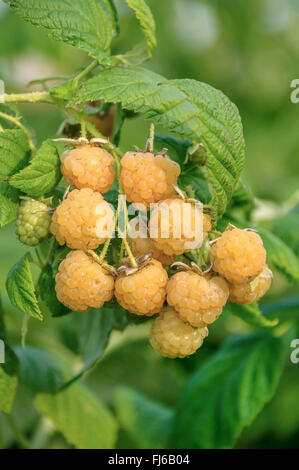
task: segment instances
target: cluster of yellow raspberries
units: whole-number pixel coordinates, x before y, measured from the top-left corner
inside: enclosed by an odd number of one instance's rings
[[[181,270],[169,278],[170,266],[178,256],[186,254],[188,243],[195,239],[194,231],[196,204],[184,200],[176,194],[175,187],[181,168],[166,155],[149,152],[127,152],[121,160],[120,183],[128,200],[138,207],[141,202],[148,210],[151,203],[158,203],[151,213],[147,230],[157,229],[153,238],[139,236],[128,240],[133,256],[144,259],[137,268],[125,266],[113,271],[104,263],[100,263],[89,251],[96,249],[109,238],[109,227],[113,227],[114,212],[102,195],[110,189],[115,179],[114,160],[111,154],[102,148],[89,144],[84,144],[63,153],[61,160],[61,171],[67,183],[75,188],[67,196],[56,209],[52,217],[50,230],[60,244],[65,244],[72,250],[61,263],[56,278],[56,291],[58,299],[73,311],[84,311],[92,307],[98,308],[115,296],[120,305],[133,314],[151,316],[158,314],[153,323],[150,339],[151,344],[161,355],[172,358],[182,358],[194,353],[202,344],[208,332],[207,327],[217,319],[227,301],[243,304],[250,303],[260,298],[270,287],[272,274],[266,263],[266,254],[261,238],[254,231],[229,228],[219,237],[209,242],[209,233],[212,229],[211,216],[203,213],[202,239],[210,245],[210,268],[208,272],[203,271],[197,266],[180,266]],[[182,229],[182,235],[176,238],[174,217],[170,214],[167,239],[162,234],[163,212],[159,211],[159,206],[162,202],[166,206],[176,202],[178,208],[190,203],[191,225],[188,231]],[[103,237],[98,237],[97,226],[102,220],[108,234]]]

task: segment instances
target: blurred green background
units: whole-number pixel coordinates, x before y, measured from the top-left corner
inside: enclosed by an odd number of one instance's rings
[[[246,166],[243,177],[257,198],[270,201],[255,216],[267,219],[268,211],[277,211],[299,188],[299,151],[298,128],[299,105],[290,102],[291,81],[298,77],[299,49],[299,0],[149,0],[157,25],[158,47],[148,67],[169,78],[191,78],[206,82],[223,91],[239,108],[243,121],[247,153]],[[174,405],[191,372],[214,351],[228,334],[247,331],[248,327],[235,317],[223,316],[214,326],[204,348],[190,359],[169,361],[159,357],[148,345],[148,325],[132,326],[123,333],[113,333],[108,349],[100,363],[87,379],[93,389],[110,405],[115,387],[122,384],[131,386],[153,399],[157,399],[168,405]],[[7,92],[20,92],[28,90],[38,90],[40,86],[26,87],[30,80],[46,76],[70,74],[88,62],[87,56],[74,48],[51,40],[44,32],[22,21],[0,0],[0,78],[4,80]],[[253,425],[246,429],[236,447],[299,447],[298,366],[289,365],[275,398],[264,410]],[[76,337],[72,333],[76,315],[58,320],[49,318],[44,326],[30,322],[30,341],[63,354],[72,354],[76,349]],[[20,342],[21,315],[9,305],[5,292],[5,280],[7,272],[25,250],[13,236],[13,226],[8,226],[0,231],[0,291],[6,308],[11,314],[8,321],[11,340],[16,343]],[[34,135],[37,143],[48,137],[54,137],[62,120],[62,113],[49,105],[21,105],[24,120]],[[139,37],[138,24],[122,1],[117,1],[121,25],[121,35],[114,41],[114,53],[121,52],[136,43]],[[132,149],[133,144],[144,146],[149,126],[138,117],[126,121],[122,134],[121,148]],[[16,415],[28,431],[36,433],[37,417],[24,392],[19,394],[16,404]],[[295,290],[275,272],[275,279],[268,300],[293,294]],[[0,446],[9,447],[12,443],[12,437],[4,419],[0,417]],[[51,447],[68,447],[63,437],[57,433],[49,433],[46,446]],[[123,430],[118,441],[118,447],[136,447],[135,439]]]

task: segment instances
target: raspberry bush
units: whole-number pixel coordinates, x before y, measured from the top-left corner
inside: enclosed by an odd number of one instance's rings
[[[51,420],[73,446],[101,446],[109,448],[115,446],[117,430],[116,416],[106,405],[97,401],[79,381],[101,359],[113,330],[143,331],[153,348],[152,354],[174,359],[187,358],[189,367],[212,347],[219,316],[219,330],[229,333],[229,315],[240,317],[249,334],[228,341],[208,362],[203,362],[176,406],[169,424],[172,428],[170,445],[177,447],[232,447],[243,427],[251,422],[273,395],[283,364],[285,325],[280,329],[280,315],[266,315],[259,302],[270,288],[276,271],[295,283],[299,283],[299,261],[292,249],[271,232],[253,221],[253,198],[240,178],[245,162],[245,147],[241,118],[236,107],[225,94],[209,85],[192,79],[167,79],[140,65],[151,57],[156,44],[154,18],[144,0],[126,2],[138,19],[146,43],[122,54],[111,54],[111,43],[118,30],[118,20],[113,1],[97,0],[53,1],[54,10],[49,1],[12,0],[9,5],[24,20],[50,31],[54,38],[83,50],[92,58],[90,64],[51,88],[25,93],[4,93],[0,113],[0,118],[9,125],[0,132],[0,170],[1,180],[0,227],[15,220],[15,231],[20,242],[30,248],[8,274],[6,285],[10,303],[24,315],[21,337],[23,347],[29,338],[32,322],[38,323],[45,346],[39,361],[34,361],[29,349],[7,346],[9,366],[0,366],[0,410],[10,414],[19,380],[39,394],[34,402],[38,412]],[[57,107],[64,115],[65,121],[57,135],[50,135],[37,150],[35,139],[21,121],[18,103],[46,103]],[[123,148],[120,137],[127,119],[138,114],[148,123],[148,138],[143,148]],[[47,340],[42,328],[51,326],[52,317],[61,324],[57,349]],[[47,369],[45,382],[32,384],[32,377],[23,379],[31,366]],[[106,435],[99,437],[84,406],[91,403]],[[56,413],[65,406],[73,428],[84,426],[82,437],[72,431]],[[0,308],[0,332],[5,340],[3,314]],[[67,366],[57,365],[66,349],[72,351],[64,357]],[[74,323],[79,330],[80,342],[73,338]],[[9,390],[7,400],[1,399],[2,389]],[[169,130],[169,135],[159,134],[158,127]],[[109,118],[108,126],[102,125],[105,112]],[[222,429],[215,431],[215,415]],[[208,433],[200,432],[203,423]],[[92,107],[101,111],[91,114]],[[172,212],[173,203],[179,212]],[[74,352],[80,345],[80,355]]]

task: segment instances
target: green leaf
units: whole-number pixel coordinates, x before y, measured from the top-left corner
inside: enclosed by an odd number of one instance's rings
[[[125,109],[144,114],[146,118],[190,139],[195,143],[200,142],[204,145],[207,154],[206,169],[207,179],[211,189],[212,198],[210,202],[214,205],[220,216],[224,213],[234,191],[244,165],[245,155],[245,148],[241,120],[236,106],[220,91],[206,84],[192,80],[167,80],[161,76],[142,68],[123,68],[115,67],[111,69],[106,69],[102,71],[95,77],[83,83],[74,102],[81,102],[102,99],[108,102],[120,102]]]
[[[30,268],[30,255],[28,251],[11,269],[8,274],[6,282],[6,287],[9,298],[12,304],[23,312],[31,316],[40,320],[43,320],[43,316],[38,305],[35,293],[34,285]]]
[[[278,322],[278,318],[270,319],[263,315],[256,301],[249,305],[239,305],[232,303],[227,303],[225,307],[225,311],[240,318],[247,323],[253,326],[261,328],[270,328],[276,326]]]
[[[208,183],[206,172],[203,167],[191,167],[186,170],[179,178],[179,185],[183,188],[191,185],[195,193],[195,198],[202,202],[202,203],[207,204],[211,201],[212,197],[211,193],[211,189]]]
[[[150,9],[144,0],[126,0],[126,2],[131,9],[134,10],[136,17],[140,24],[142,30],[146,39],[147,51],[148,57],[151,57],[154,50],[157,44],[155,33],[155,22],[152,13]]]
[[[29,165],[18,173],[13,176],[10,180],[10,184],[32,197],[40,197],[52,191],[61,179],[60,166],[60,160],[58,152],[54,144],[50,140],[46,140],[42,145]]]
[[[8,375],[2,367],[0,367],[0,410],[6,413],[10,413],[13,404],[18,381],[16,376],[12,376]]]
[[[181,139],[176,137],[165,135],[159,134],[155,134],[155,140],[154,138],[155,147],[158,147],[161,151],[163,147],[168,149],[168,154],[171,158],[182,166],[186,160],[186,156],[188,148],[193,144],[189,139]]]
[[[294,295],[273,301],[265,303],[260,306],[262,313],[269,318],[278,317],[281,324],[283,322],[288,322],[290,321],[294,323],[299,321],[299,295]]]
[[[274,338],[265,332],[259,334],[234,338],[224,344],[220,350],[207,362],[196,371],[184,390],[176,411],[173,440],[175,447],[186,448],[231,448],[241,433],[244,427],[250,425],[264,406],[272,397],[276,389],[284,364],[284,344],[281,338]]]
[[[47,266],[42,269],[38,282],[39,297],[42,302],[44,307],[50,312],[53,317],[60,317],[71,313],[71,310],[62,304],[57,298],[55,288],[55,277],[51,266]]]
[[[295,254],[291,248],[285,244],[282,240],[272,233],[258,226],[258,231],[263,240],[264,246],[267,252],[267,260],[274,265],[276,269],[286,276],[291,282],[299,283],[299,258]]]
[[[3,180],[7,178],[26,166],[29,160],[30,156],[30,151],[27,138],[23,131],[19,130],[11,129],[13,130],[6,130],[0,133],[0,180]]]
[[[169,408],[158,402],[152,400],[140,393],[128,387],[118,387],[115,393],[115,408],[118,419],[121,426],[138,445],[141,449],[150,448],[165,448],[171,431],[173,415],[173,411]]]
[[[14,188],[3,182],[0,182],[0,227],[2,227],[13,221],[17,216],[18,212],[19,200],[18,196],[19,192]]]
[[[4,345],[4,358],[5,362],[0,364],[0,411],[3,411],[7,413],[10,413],[14,400],[16,389],[18,384],[18,380],[19,366],[18,361],[14,353],[10,347],[7,343],[6,336],[6,332],[4,318],[4,311],[0,297],[0,341],[3,342],[0,346]]]
[[[49,35],[55,39],[60,40],[79,48],[87,52],[102,63],[110,63],[110,44],[114,35],[115,19],[111,13],[111,3],[107,0],[41,0],[11,0],[10,5],[23,19],[39,27],[42,27],[49,31]]]
[[[39,413],[47,417],[53,424],[54,428],[62,433],[69,443],[80,449],[106,449],[113,448],[116,440],[117,426],[115,419],[107,407],[89,390],[84,386],[80,384],[76,384],[66,390],[55,395],[41,394],[36,397],[34,403]]]
[[[48,352],[40,348],[32,346],[27,346],[26,348],[16,347],[15,351],[20,362],[20,383],[30,388],[35,393],[55,393],[61,386],[64,380],[64,373],[63,368],[57,358]]]
[[[78,337],[80,344],[80,350],[84,366],[80,372],[68,382],[64,385],[64,389],[77,380],[87,371],[95,365],[102,355],[107,345],[112,330],[115,329],[122,331],[127,324],[126,312],[116,301],[112,300],[99,309],[91,309],[83,314],[80,314],[80,319],[78,323]]]

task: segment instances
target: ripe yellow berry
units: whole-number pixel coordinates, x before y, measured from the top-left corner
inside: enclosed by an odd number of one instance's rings
[[[264,268],[258,277],[251,282],[247,283],[239,284],[229,284],[230,293],[228,301],[239,304],[249,304],[261,298],[267,292],[271,285],[273,277],[272,271],[270,269],[266,264]]]
[[[102,195],[88,188],[78,190],[73,190],[68,196],[56,209],[52,217],[51,232],[56,238],[60,245],[66,244],[69,248],[83,250],[96,248],[106,240],[112,233],[114,225],[114,213],[109,204],[103,199]]]
[[[115,177],[115,171],[113,166],[114,162],[113,156],[108,152],[101,148],[87,144],[64,152],[61,157],[61,171],[67,183],[78,189],[87,188],[103,193],[107,192],[112,185]]]
[[[69,253],[59,266],[59,271],[56,276],[56,292],[58,300],[73,311],[84,311],[92,307],[97,308],[101,307],[105,302],[110,300],[113,296],[114,286],[114,277],[83,251],[76,250]]]
[[[194,204],[185,202],[179,198],[172,198],[161,202],[153,210],[150,217],[149,225],[150,235],[154,242],[155,247],[168,255],[180,255],[196,247],[197,243],[204,240],[207,235],[207,231],[211,230],[211,219],[209,215],[203,214],[203,227],[200,223],[201,218],[200,209]]]
[[[176,256],[170,256],[166,254],[162,251],[155,247],[153,239],[148,238],[143,238],[137,237],[132,239],[132,251],[133,255],[137,257],[143,255],[147,253],[152,252],[152,257],[157,260],[160,261],[163,266],[168,266],[174,262]]]
[[[155,320],[151,331],[150,340],[152,347],[157,350],[157,352],[163,356],[171,358],[183,358],[192,354],[201,346],[205,337],[207,336],[208,332],[207,328],[195,328],[183,321],[175,311],[171,307],[167,306],[162,311],[158,317]]]
[[[203,276],[191,271],[183,271],[175,274],[169,281],[167,287],[167,300],[169,305],[175,308],[183,320],[191,324],[192,326],[203,327],[215,321],[221,313],[223,307],[226,303],[229,295],[229,290],[227,282],[222,278],[218,276],[213,277]]]
[[[115,295],[120,305],[132,313],[139,315],[151,316],[160,311],[164,303],[166,295],[166,287],[168,279],[167,273],[160,262],[154,259],[144,267],[133,274],[128,276],[123,273],[117,279],[115,283]]]
[[[180,173],[180,169],[179,165],[168,157],[151,153],[141,153],[127,152],[123,157],[121,161],[122,167],[120,177],[120,181],[124,189],[128,201],[135,203],[143,203],[149,210],[150,204],[172,196],[175,192],[172,185],[177,183],[177,179]]]
[[[211,260],[213,264],[213,270],[223,276],[230,282],[234,284],[242,284],[250,281],[260,274],[266,262],[266,252],[264,248],[262,240],[258,234],[251,231],[235,228],[232,230],[226,230],[211,248]]]

